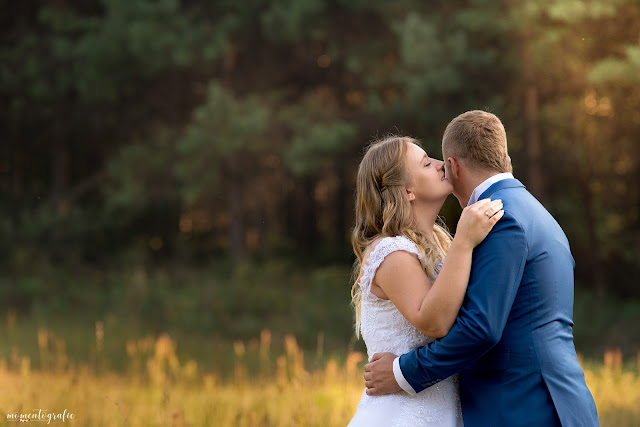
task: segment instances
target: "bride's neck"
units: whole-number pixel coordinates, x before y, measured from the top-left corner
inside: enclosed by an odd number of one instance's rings
[[[439,211],[439,209],[435,209],[433,206],[417,205],[413,206],[415,220],[417,227],[427,238],[431,239],[432,234],[434,225],[436,221]]]

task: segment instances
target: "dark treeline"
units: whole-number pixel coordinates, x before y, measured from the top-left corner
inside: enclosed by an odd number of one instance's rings
[[[28,275],[47,265],[73,269],[102,269],[125,263],[162,263],[168,260],[208,263],[222,259],[237,266],[249,260],[285,256],[349,264],[352,260],[348,238],[352,220],[354,177],[364,147],[373,137],[391,132],[420,138],[428,152],[440,158],[440,137],[449,120],[463,111],[480,108],[492,111],[505,122],[515,175],[546,205],[567,232],[577,263],[577,276],[581,286],[616,295],[640,296],[636,280],[640,273],[640,33],[640,6],[636,0],[455,1],[253,0],[71,0],[31,1],[3,2],[0,18],[0,202],[3,214],[0,221],[2,270],[9,279]],[[12,280],[1,281],[3,304],[27,304],[30,290],[16,290]],[[452,230],[460,210],[453,198],[446,202],[443,213]]]

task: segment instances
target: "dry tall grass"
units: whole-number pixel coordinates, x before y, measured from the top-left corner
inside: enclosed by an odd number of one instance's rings
[[[6,418],[12,414],[31,414],[40,409],[56,415],[65,411],[74,415],[71,421],[52,420],[50,424],[93,426],[338,426],[346,425],[355,410],[363,389],[362,370],[365,355],[354,352],[341,362],[331,358],[322,368],[310,370],[305,366],[304,354],[291,335],[284,339],[284,353],[280,356],[272,356],[270,332],[262,331],[258,346],[249,347],[242,342],[235,342],[235,370],[226,381],[216,374],[203,372],[196,362],[191,360],[180,361],[176,354],[176,344],[167,334],[128,342],[125,350],[130,362],[127,376],[98,369],[100,347],[104,338],[101,325],[96,325],[96,365],[90,369],[87,365],[73,366],[66,355],[63,343],[46,330],[41,330],[38,335],[41,370],[32,370],[30,359],[15,349],[9,358],[0,360],[0,425],[15,425]],[[640,426],[640,355],[637,368],[624,368],[620,351],[606,352],[603,365],[585,368],[587,381],[597,403],[602,426]],[[249,367],[249,359],[258,362],[258,372]]]

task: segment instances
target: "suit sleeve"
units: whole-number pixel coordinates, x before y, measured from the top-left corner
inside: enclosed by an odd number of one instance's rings
[[[401,356],[399,362],[403,375],[416,392],[420,391],[442,380],[471,366],[500,341],[501,337],[522,278],[527,255],[527,244],[523,229],[509,213],[505,214],[483,242],[474,249],[469,285],[465,299],[455,323],[449,333],[444,337]]]

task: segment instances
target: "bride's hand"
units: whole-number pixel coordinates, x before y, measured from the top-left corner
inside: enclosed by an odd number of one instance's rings
[[[504,214],[503,205],[500,199],[492,200],[488,199],[484,199],[464,208],[456,229],[455,240],[468,245],[472,248],[481,243],[497,222]]]

